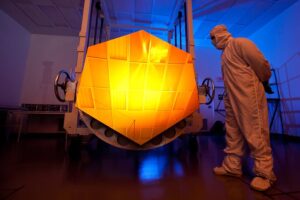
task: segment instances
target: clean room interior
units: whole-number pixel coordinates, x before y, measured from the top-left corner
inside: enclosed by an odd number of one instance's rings
[[[94,135],[75,136],[69,137],[64,127],[65,120],[64,115],[69,112],[72,106],[68,103],[58,101],[53,90],[55,77],[60,70],[64,69],[70,73],[75,71],[78,64],[79,37],[84,14],[84,6],[87,1],[81,0],[4,0],[0,2],[0,37],[1,44],[0,103],[1,112],[0,131],[0,158],[1,162],[0,183],[0,199],[175,199],[300,199],[300,188],[298,170],[300,166],[297,156],[300,152],[299,139],[300,135],[299,94],[300,71],[298,67],[300,60],[299,34],[300,2],[296,0],[250,0],[190,1],[192,5],[192,30],[194,54],[194,66],[197,83],[201,83],[207,77],[211,78],[215,85],[215,97],[211,105],[201,104],[199,108],[203,119],[203,127],[198,133],[182,135],[167,144],[157,148],[142,151],[121,149],[106,143]],[[223,99],[224,85],[221,68],[221,52],[215,49],[211,42],[209,32],[217,24],[225,24],[234,37],[245,37],[251,40],[257,45],[271,65],[272,75],[270,83],[275,94],[267,95],[269,114],[270,137],[274,160],[274,171],[278,179],[270,189],[264,192],[257,192],[249,187],[253,174],[252,169],[253,161],[247,155],[243,161],[243,174],[242,178],[220,177],[213,175],[212,169],[221,163],[225,146],[224,129],[225,116]],[[127,1],[113,0],[102,0],[96,27],[97,8],[94,1],[90,8],[89,37],[88,45],[99,44],[101,32],[101,42],[103,42],[143,30],[185,51],[187,47],[185,24],[184,0],[131,0]],[[181,11],[181,23],[177,22]],[[77,125],[82,126],[80,119]]]

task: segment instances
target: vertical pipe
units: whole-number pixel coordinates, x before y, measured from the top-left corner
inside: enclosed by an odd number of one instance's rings
[[[96,44],[97,33],[98,23],[99,14],[100,6],[100,2],[98,2],[100,1],[96,2],[96,6],[95,4],[97,12],[96,13],[96,20],[95,25],[94,40],[94,44]]]
[[[87,40],[87,46],[89,46],[90,42],[90,38],[91,26],[92,18],[93,10],[94,0],[91,0],[91,5],[92,5],[90,9],[91,9],[91,11],[89,15],[89,20],[88,24],[90,25],[88,25],[89,29],[88,27]]]
[[[279,108],[279,114],[281,126],[281,130],[284,135],[284,130],[285,132],[283,122],[282,116],[281,105],[280,101],[281,103],[281,97],[278,86],[278,81],[275,69],[271,69],[272,73],[273,72],[275,80],[277,95],[278,93],[278,102],[276,103],[280,104],[277,106],[279,106],[278,110]]]
[[[187,12],[186,1],[184,4],[184,16],[185,28],[185,32],[186,46],[185,44],[186,48],[185,48],[188,53],[188,34],[186,33],[188,33],[187,29],[188,29],[187,25],[188,27],[187,16]]]
[[[103,15],[102,11],[103,13],[101,3],[99,3],[100,17],[101,20],[100,25],[100,30],[99,39],[99,43],[101,43],[102,39],[103,28],[104,20],[104,13]]]
[[[177,48],[177,27],[175,23],[174,27],[175,33],[175,45]]]
[[[178,17],[179,29],[179,33],[180,45],[180,49],[182,49],[182,36],[181,23],[182,13],[180,10],[178,13]]]
[[[81,73],[82,71],[84,60],[86,52],[88,45],[87,41],[88,43],[87,37],[89,34],[89,32],[88,32],[90,28],[89,29],[90,13],[92,5],[92,0],[85,0],[84,3],[84,7],[82,19],[81,29],[79,33],[79,43],[77,49],[77,62],[75,72],[77,73]]]
[[[104,19],[105,18],[101,17],[100,31],[99,39],[99,43],[101,43],[102,39],[103,27]]]
[[[187,22],[187,37],[186,35],[188,42],[188,52],[192,55],[193,59],[193,63],[195,59],[194,45],[193,28],[193,24],[192,7],[192,0],[186,0],[186,6]]]
[[[105,35],[106,33],[105,37],[106,35],[105,39],[106,41],[110,39],[110,26],[106,24],[105,29]]]
[[[168,32],[168,44],[169,42],[171,45],[172,40],[171,42],[173,35],[173,33],[170,29]]]
[[[187,23],[187,38],[188,44],[187,42],[188,51],[191,55],[192,57],[192,61],[194,65],[195,77],[197,83],[198,85],[198,76],[197,71],[195,67],[195,49],[193,31],[193,21],[192,4],[192,0],[186,0],[186,5]]]
[[[76,80],[79,81],[79,78],[81,74],[83,67],[84,60],[88,44],[87,36],[89,33],[88,34],[89,28],[89,22],[91,7],[91,0],[85,0],[84,3],[84,8],[83,10],[81,28],[79,34],[79,43],[77,49],[77,59],[75,71],[76,75]],[[78,133],[78,128],[77,124],[79,120],[78,110],[73,103],[72,107],[72,111],[70,114],[69,112],[65,113],[64,122],[64,128],[66,131],[66,137],[67,139],[67,134],[74,134]],[[88,134],[89,130],[86,129],[85,130]],[[67,141],[66,139],[66,144],[64,145],[67,145]]]

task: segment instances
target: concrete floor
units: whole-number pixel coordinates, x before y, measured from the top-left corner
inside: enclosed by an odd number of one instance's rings
[[[272,143],[275,166],[275,170],[278,180],[272,188],[265,192],[257,192],[249,188],[249,183],[253,175],[251,171],[252,161],[247,157],[244,161],[244,175],[240,178],[225,177],[215,176],[212,172],[212,168],[220,164],[224,155],[222,149],[226,146],[223,135],[204,134],[206,135],[186,135],[161,148],[137,152],[118,149],[107,144],[92,136],[82,144],[81,138],[74,138],[69,143],[67,152],[65,152],[64,135],[41,136],[37,135],[25,135],[18,144],[14,137],[0,143],[0,200],[39,199],[47,200],[62,199],[66,200],[73,199],[133,200],[205,200],[226,199],[230,200],[253,199],[276,199],[281,200],[300,199],[300,158],[300,142],[279,137],[272,137]]]

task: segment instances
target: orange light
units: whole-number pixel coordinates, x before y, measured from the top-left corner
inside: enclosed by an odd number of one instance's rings
[[[79,109],[123,135],[135,142],[141,145],[148,141],[191,114],[198,108],[199,103],[198,98],[198,94],[193,64],[191,55],[144,31],[139,31],[134,33],[115,39],[89,47],[87,53],[83,70],[77,90],[77,100],[76,105]]]

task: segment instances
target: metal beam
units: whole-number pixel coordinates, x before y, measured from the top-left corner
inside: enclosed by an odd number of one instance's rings
[[[144,26],[140,26],[125,24],[111,24],[111,28],[116,28],[131,29],[136,29],[141,30],[139,29],[147,30],[151,30],[166,31],[166,32],[170,29],[165,28],[153,27]]]
[[[87,38],[89,29],[89,21],[91,8],[91,4],[92,0],[85,0],[84,3],[83,15],[82,20],[81,29],[79,33],[79,43],[77,49],[77,62],[75,70],[76,76],[76,81],[80,80],[81,73],[83,68],[86,51],[88,46],[88,42]],[[71,112],[69,112],[65,113],[64,122],[64,129],[66,130],[67,134],[78,134],[78,119],[79,115],[77,107],[76,109],[74,102],[69,106],[72,106]],[[87,128],[85,131],[87,135],[89,131]]]

